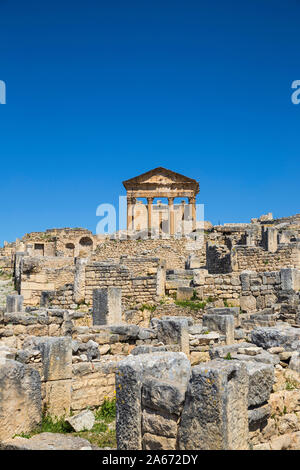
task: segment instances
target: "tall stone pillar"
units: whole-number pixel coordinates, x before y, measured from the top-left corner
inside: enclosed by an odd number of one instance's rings
[[[133,197],[127,196],[127,230],[133,230],[134,228],[134,205],[136,201],[137,200]]]
[[[189,203],[191,207],[192,217],[192,230],[196,230],[196,200],[195,196],[189,198]]]
[[[173,197],[169,197],[168,199],[169,211],[169,232],[171,236],[174,235],[174,199]]]
[[[148,236],[151,237],[152,233],[152,211],[153,197],[148,197],[147,199],[148,223]]]
[[[185,219],[184,221],[185,215],[185,202],[186,201],[182,200],[181,205],[182,205],[181,216],[181,233],[183,237],[185,234]]]

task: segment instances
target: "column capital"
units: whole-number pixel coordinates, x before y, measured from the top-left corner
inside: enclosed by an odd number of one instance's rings
[[[152,204],[154,199],[154,197],[147,197],[147,202],[148,204]]]
[[[188,198],[189,202],[189,204],[195,204],[196,200],[196,197],[194,196],[192,196]]]
[[[174,197],[168,197],[168,205],[173,205],[174,201]]]
[[[135,204],[136,202],[136,198],[132,196],[127,196],[127,202],[128,206],[130,204]]]

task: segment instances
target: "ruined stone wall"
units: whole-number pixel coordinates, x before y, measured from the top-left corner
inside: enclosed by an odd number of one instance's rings
[[[242,310],[247,312],[264,309],[271,306],[277,302],[282,287],[281,271],[275,271],[265,272],[247,271],[240,273],[234,273],[214,275],[208,274],[207,270],[195,270],[194,275],[193,283],[198,296],[204,300],[210,297],[214,299],[221,299],[230,306],[241,306]]]
[[[88,305],[92,304],[93,289],[103,287],[108,287],[110,286],[122,288],[122,300],[123,304],[134,304],[142,302],[144,303],[151,302],[156,297],[157,287],[157,279],[155,275],[151,276],[142,276],[136,277],[132,276],[130,271],[125,265],[98,262],[88,263],[85,269],[85,301]]]
[[[0,256],[0,273],[4,273],[9,275],[11,276],[13,275],[13,271],[14,261],[12,256]]]
[[[67,284],[72,284],[74,280],[75,267],[73,258],[45,257],[42,258],[38,257],[24,257],[22,264],[21,285],[21,293],[24,297],[24,305],[39,305],[42,291],[54,291],[61,288]]]
[[[259,271],[272,271],[279,270],[286,267],[300,267],[300,245],[295,243],[296,244],[280,245],[275,253],[269,252],[260,247],[250,246],[237,246],[233,247],[231,255],[232,265],[232,271],[242,271],[248,269]]]
[[[229,249],[228,249],[226,245],[216,245],[208,241],[206,248],[206,267],[209,273],[214,274],[223,273],[227,273],[232,271],[231,262],[231,253]]]
[[[99,244],[91,259],[94,261],[105,261],[108,259],[119,260],[123,255],[127,255],[137,257],[143,256],[164,259],[166,260],[166,269],[184,269],[186,260],[191,252],[195,251],[196,255],[200,257],[204,266],[206,262],[205,245],[201,247],[197,246],[192,240],[184,239],[161,239],[159,240],[105,240],[103,243]]]

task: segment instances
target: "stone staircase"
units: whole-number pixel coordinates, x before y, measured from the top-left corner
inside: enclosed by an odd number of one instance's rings
[[[6,279],[1,279],[0,277],[0,310],[4,310],[6,307],[6,296],[11,294],[15,294],[17,293],[15,290],[14,286],[14,282],[12,278]]]

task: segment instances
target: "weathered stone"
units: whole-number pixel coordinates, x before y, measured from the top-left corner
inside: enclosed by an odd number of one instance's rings
[[[247,312],[251,312],[256,310],[256,299],[254,296],[250,295],[246,296],[241,296],[240,301],[240,306],[242,311]]]
[[[121,298],[122,292],[121,288],[115,287],[109,287],[107,288],[93,289],[93,325],[114,325],[122,323]]]
[[[117,410],[116,429],[118,448],[124,450],[128,449],[135,450],[142,449],[142,408],[141,399],[143,383],[149,378],[151,378],[181,387],[186,388],[189,380],[191,368],[190,363],[185,355],[182,353],[160,352],[162,353],[142,354],[135,356],[129,356],[118,364],[116,374],[116,404]]]
[[[22,364],[13,360],[1,360],[0,369],[0,441],[8,439],[17,434],[30,432],[41,422],[42,412],[41,383],[39,373],[31,367]]]
[[[165,415],[159,414],[155,411],[148,409],[144,409],[142,417],[142,430],[143,434],[145,433],[149,433],[161,436],[172,438],[176,438],[177,434],[177,416],[171,417],[169,415]]]
[[[90,442],[85,439],[79,437],[71,436],[59,433],[50,433],[47,432],[39,434],[33,436],[29,439],[21,437],[16,437],[0,444],[0,449],[7,450],[93,450]]]
[[[189,355],[189,335],[188,322],[185,318],[177,317],[163,317],[158,321],[157,326],[157,337],[158,341],[168,345],[169,344],[178,344],[181,351],[188,355]]]
[[[176,448],[176,439],[169,438],[155,435],[148,433],[143,434],[142,447],[145,450],[175,450]]]
[[[156,410],[161,410],[168,413],[180,415],[181,410],[184,402],[186,390],[184,386],[178,386],[173,383],[164,382],[164,381],[153,378],[146,378],[143,383],[142,390],[142,404],[147,407]]]
[[[215,360],[193,368],[180,423],[178,440],[180,449],[184,450],[191,449],[205,450],[222,449],[248,449],[248,431],[248,377],[245,364],[237,361]]]
[[[176,296],[177,300],[189,300],[192,298],[194,289],[191,287],[178,287],[177,290],[177,294]]]
[[[248,402],[248,406],[256,406],[261,405],[268,400],[271,392],[274,381],[274,369],[273,365],[264,364],[255,362],[245,362],[249,379]]]
[[[91,430],[93,427],[95,422],[95,418],[93,413],[89,410],[84,410],[78,414],[70,417],[65,420],[71,425],[71,426],[75,432],[78,432],[86,430]]]
[[[286,350],[291,351],[295,351],[299,350],[300,344],[300,329],[286,326],[283,327],[277,326],[275,327],[259,327],[255,329],[251,332],[251,341],[258,346],[268,349],[272,347],[282,347]]]
[[[24,297],[21,295],[8,295],[6,298],[6,312],[9,313],[18,312],[22,312],[23,308],[23,303]]]
[[[260,407],[248,410],[248,414],[249,430],[251,431],[262,425],[262,423],[266,422],[270,415],[270,407],[269,405],[265,405]]]
[[[225,335],[226,344],[232,344],[234,341],[234,317],[231,315],[206,314],[205,314],[203,317],[203,327],[211,330],[215,330]]]

